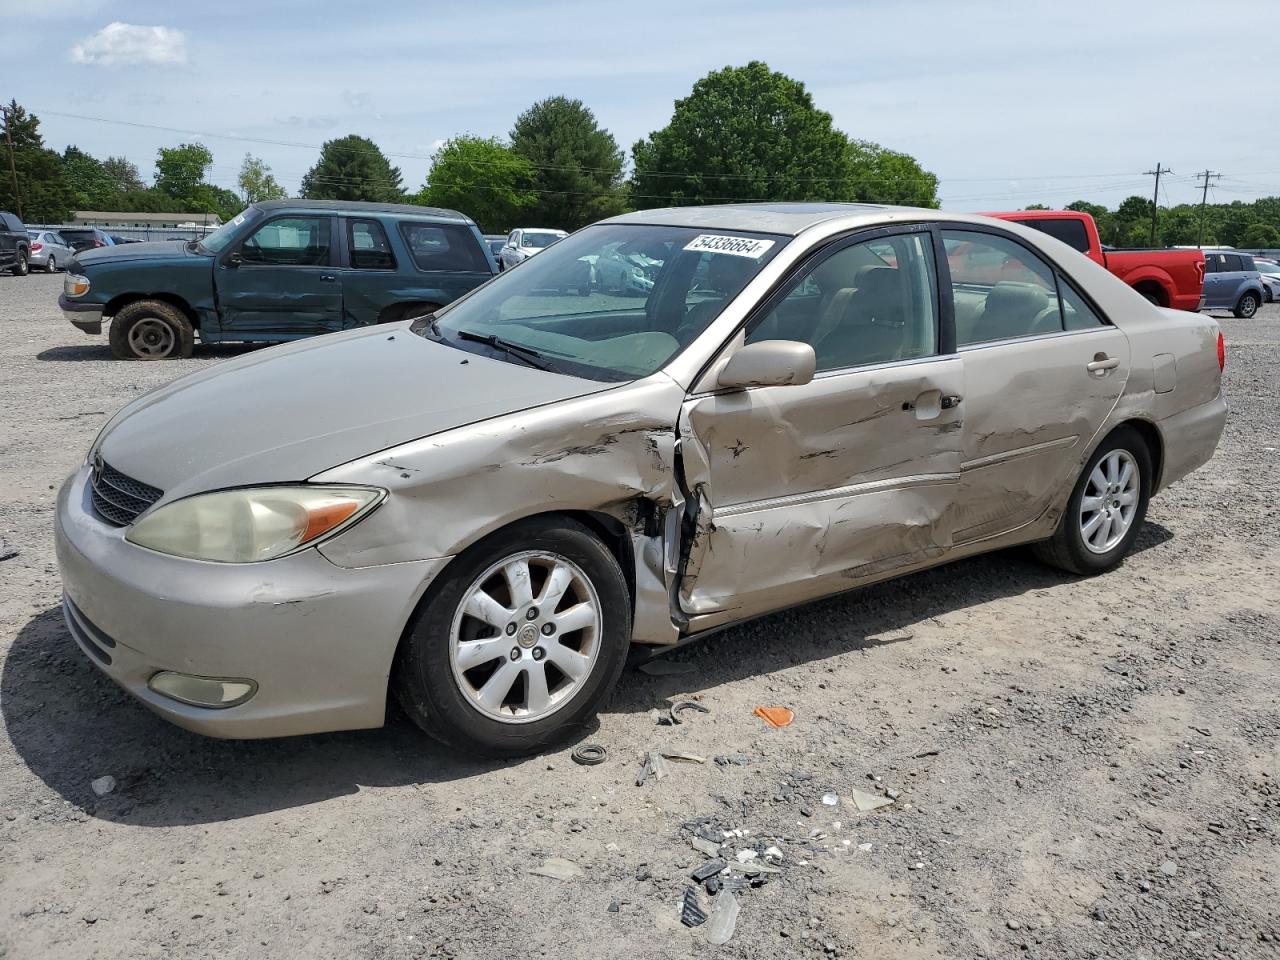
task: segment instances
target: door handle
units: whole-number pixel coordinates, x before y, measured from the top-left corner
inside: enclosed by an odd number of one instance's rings
[[[1110,358],[1104,353],[1095,354],[1095,359],[1086,365],[1086,369],[1091,373],[1098,373],[1114,369],[1118,367],[1120,362],[1118,358]]]
[[[319,280],[326,282],[331,282],[336,281],[337,278],[336,275],[323,274],[319,276]]]

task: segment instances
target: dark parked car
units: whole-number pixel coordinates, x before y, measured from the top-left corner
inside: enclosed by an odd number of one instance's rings
[[[113,244],[116,245],[142,242],[140,239],[125,237],[111,233],[110,238]]]
[[[109,235],[100,229],[89,227],[62,227],[58,231],[76,252],[92,249],[96,249],[115,245],[115,240]]]
[[[16,215],[6,211],[0,211],[0,269],[10,269],[14,275],[23,276],[29,272],[30,242],[26,227]]]
[[[505,235],[484,235],[483,238],[498,264],[499,270],[502,269],[500,254],[502,247],[506,244],[507,238]]]
[[[203,342],[281,342],[429,313],[473,289],[496,273],[496,264],[475,223],[458,212],[427,207],[333,201],[283,200],[257,203],[199,241],[137,243],[81,252],[70,265],[59,303],[70,322],[88,334],[101,334],[103,319],[110,319],[110,345],[118,359],[158,359],[190,356],[196,336]]]

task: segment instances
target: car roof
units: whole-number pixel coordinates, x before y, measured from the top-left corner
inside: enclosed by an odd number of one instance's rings
[[[474,223],[470,218],[455,210],[407,204],[328,200],[291,199],[258,202],[253,206],[267,213],[282,210],[317,210],[348,213],[384,213],[450,222]]]
[[[612,218],[604,222],[695,227],[700,228],[745,230],[794,236],[812,227],[835,220],[872,221],[903,213],[937,215],[939,211],[871,204],[815,202],[770,202],[666,208],[638,211]]]

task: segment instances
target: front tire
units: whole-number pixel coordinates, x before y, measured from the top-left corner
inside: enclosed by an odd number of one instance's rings
[[[176,307],[163,301],[143,300],[128,304],[117,312],[110,323],[109,340],[113,356],[120,360],[156,360],[191,357],[194,349],[194,331],[189,319]]]
[[[1077,482],[1053,537],[1032,547],[1042,561],[1063,570],[1080,575],[1098,574],[1116,568],[1128,553],[1145,518],[1153,475],[1151,455],[1143,438],[1132,428],[1122,426],[1106,438],[1086,464]]]
[[[12,269],[13,276],[27,276],[29,272],[29,266],[28,253],[24,250],[18,251],[18,257],[16,262]]]
[[[593,718],[614,687],[624,665],[630,639],[630,601],[623,573],[612,553],[588,528],[567,518],[534,518],[514,525],[485,539],[451,563],[411,622],[393,668],[392,689],[403,709],[425,733],[455,749],[493,756],[518,756],[539,752],[562,741]]]
[[[1246,319],[1252,318],[1256,313],[1259,307],[1259,299],[1257,294],[1252,292],[1247,292],[1241,296],[1234,309],[1233,312],[1237,318]]]

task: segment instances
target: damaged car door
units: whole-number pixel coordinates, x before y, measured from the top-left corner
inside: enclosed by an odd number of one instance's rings
[[[962,456],[961,362],[954,352],[953,329],[939,294],[936,265],[939,242],[929,225],[917,225],[839,238],[810,256],[749,319],[738,343],[793,340],[813,346],[816,373],[810,383],[723,390],[704,380],[684,404],[679,422],[685,485],[695,518],[678,596],[683,612],[707,625],[831,593],[943,556],[952,543],[954,500]]]

